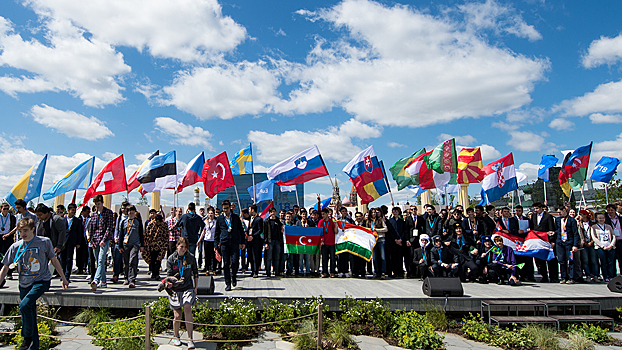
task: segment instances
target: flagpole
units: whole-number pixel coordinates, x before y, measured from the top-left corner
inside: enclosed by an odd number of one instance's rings
[[[389,185],[383,163],[381,160],[380,163],[383,174],[384,181],[390,195],[391,203],[391,207],[395,206],[393,197],[392,192]]]
[[[250,143],[251,160],[253,165],[252,177],[253,189],[253,203],[256,204],[256,191],[255,184],[254,167],[254,159],[252,159],[252,143]]]
[[[240,211],[240,215],[242,214],[242,210],[241,206],[238,192],[237,187],[237,185],[234,185],[234,187],[236,194],[239,210]]]
[[[511,213],[514,214],[514,201],[515,191],[512,191],[512,206]]]
[[[546,183],[548,182],[544,181],[543,182],[544,198],[545,205],[547,202],[547,198]]]
[[[298,196],[297,185],[293,185],[295,186],[296,200],[297,198],[297,205],[300,207],[299,197]]]
[[[584,194],[584,189],[583,191],[584,184],[582,184],[581,190],[583,205],[584,203],[584,209],[587,209],[587,205]]]
[[[605,183],[605,187],[606,199],[606,204],[609,205],[608,190],[608,183]]]

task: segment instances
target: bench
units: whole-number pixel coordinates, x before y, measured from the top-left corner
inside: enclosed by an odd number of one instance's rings
[[[494,323],[498,326],[504,325],[532,323],[547,324],[553,324],[556,328],[556,330],[559,329],[559,321],[553,318],[545,316],[491,316],[488,322]]]
[[[597,323],[601,322],[606,323],[611,323],[611,330],[613,330],[615,323],[613,318],[605,316],[599,315],[549,315],[550,318],[557,320],[558,324],[565,323]]]

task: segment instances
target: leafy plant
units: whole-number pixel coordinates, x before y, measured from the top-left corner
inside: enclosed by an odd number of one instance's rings
[[[445,331],[448,327],[448,322],[445,311],[441,306],[435,303],[424,303],[424,307],[426,311],[425,315],[427,320],[434,326],[436,330],[441,331]]]
[[[342,349],[345,348],[352,349],[356,347],[356,344],[353,337],[349,334],[346,328],[342,322],[336,321],[331,321],[326,329],[326,338],[331,342],[338,348]]]
[[[220,306],[216,314],[215,323],[221,325],[248,325],[256,322],[256,311],[254,306],[251,302],[238,298],[228,298],[221,302]],[[218,327],[217,331],[221,333],[225,339],[248,339],[249,335],[256,331],[255,329],[246,327]]]
[[[39,349],[45,350],[54,347],[59,344],[60,344],[60,340],[54,338],[42,336],[43,335],[52,335],[54,329],[50,329],[48,322],[41,319],[37,324],[38,328],[40,345]],[[17,332],[12,339],[11,343],[15,344],[14,349],[18,349],[21,345],[24,339],[21,335],[21,325],[20,328],[15,330]]]
[[[570,333],[578,333],[583,335],[590,340],[596,343],[605,343],[614,340],[607,334],[607,330],[591,324],[583,323],[579,325],[574,324],[570,325],[568,331]]]
[[[263,310],[261,317],[263,322],[272,322],[295,318],[297,311],[294,304],[287,304],[281,303],[274,299],[270,299],[270,302],[262,302]],[[272,327],[279,333],[284,334],[295,331],[297,327],[295,321],[289,321],[276,324]]]
[[[95,338],[91,341],[95,345],[104,347],[104,349],[109,350],[123,349],[126,350],[139,350],[144,349],[144,337],[120,339],[110,339],[112,338],[130,336],[137,336],[146,334],[143,319],[136,319],[130,321],[106,324],[93,324],[90,328],[90,333]]]
[[[340,300],[340,307],[342,311],[341,319],[352,334],[363,334],[366,327],[370,327],[376,330],[383,335],[387,335],[393,327],[395,318],[388,305],[378,298],[374,300],[356,300],[348,297]]]
[[[75,315],[73,319],[75,322],[91,324],[110,321],[110,310],[107,308],[96,308],[98,309],[90,308],[85,308],[87,309],[82,309],[79,313]]]
[[[421,315],[414,311],[401,313],[397,318],[396,323],[398,325],[393,334],[398,340],[400,346],[410,349],[437,349],[443,347],[443,337],[436,333],[433,325],[428,322],[425,316]]]
[[[473,340],[486,343],[490,343],[492,339],[493,333],[492,335],[493,330],[491,326],[483,322],[482,316],[478,314],[476,315],[469,313],[468,317],[463,318],[463,321],[461,329],[466,337]]]
[[[546,327],[541,325],[529,324],[522,329],[523,333],[533,340],[534,345],[540,349],[545,350],[555,350],[559,348],[559,342],[556,331],[550,327]]]
[[[304,319],[301,323],[298,331],[298,335],[292,338],[292,342],[293,342],[297,350],[315,350],[317,347],[317,333],[305,334],[306,333],[312,332],[317,329],[312,320],[308,319]]]
[[[533,348],[535,344],[534,339],[529,330],[523,328],[516,331],[511,331],[499,328],[499,327],[489,325],[483,322],[481,315],[474,315],[470,313],[469,317],[465,317],[461,328],[464,334],[467,338],[507,349],[522,348]]]
[[[584,335],[580,333],[570,333],[568,340],[564,347],[565,350],[594,350],[595,348],[594,343]]]
[[[149,303],[143,303],[142,308],[141,315],[145,315],[145,308],[148,304],[150,306],[151,310],[150,309],[151,316],[158,316],[173,319],[174,315],[172,309],[170,308],[168,298],[162,297],[157,300]],[[167,329],[172,328],[172,323],[173,322],[154,317],[151,317],[151,328],[156,334],[163,332]]]
[[[209,303],[205,302],[201,303],[195,304],[193,311],[193,319],[195,323],[208,324],[214,324],[218,310],[209,307]],[[203,333],[211,336],[215,329],[212,327],[197,325],[196,330]]]

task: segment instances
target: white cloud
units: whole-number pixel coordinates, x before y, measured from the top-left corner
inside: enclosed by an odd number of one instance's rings
[[[537,180],[538,172],[539,168],[539,164],[535,164],[527,162],[526,162],[519,165],[518,170],[528,176],[528,181],[534,182],[533,181]]]
[[[549,65],[547,60],[530,58],[490,45],[477,35],[460,29],[460,23],[445,18],[432,16],[402,5],[390,7],[366,0],[346,0],[331,8],[316,13],[302,12],[314,19],[321,19],[347,31],[348,35],[333,42],[326,42],[320,39],[307,57],[307,65],[292,66],[287,79],[291,82],[299,82],[301,86],[290,92],[289,99],[275,106],[275,111],[283,113],[310,113],[326,111],[334,107],[341,107],[362,122],[370,121],[383,125],[420,127],[467,117],[492,116],[518,108],[529,103],[535,82],[542,80]]]
[[[102,159],[106,161],[109,161],[117,157],[118,155],[116,153],[108,152],[104,152],[102,155]]]
[[[466,14],[467,28],[473,31],[478,31],[484,29],[490,29],[499,34],[503,32],[515,35],[521,38],[526,38],[530,41],[542,40],[542,35],[532,25],[528,25],[519,14],[517,14],[515,9],[509,5],[504,6],[493,0],[487,0],[483,3],[475,2],[459,6],[457,7]]]
[[[593,124],[618,123],[622,123],[622,115],[603,114],[599,113],[594,113],[589,116],[590,119]]]
[[[218,118],[229,119],[248,114],[259,114],[270,110],[270,105],[279,100],[276,96],[279,81],[273,73],[267,69],[262,62],[255,63],[245,62],[234,64],[224,63],[211,67],[201,67],[195,68],[190,71],[180,71],[172,85],[162,88],[165,97],[158,100],[162,105],[172,105],[179,109],[192,114],[202,119]]]
[[[135,0],[131,1],[119,0],[91,0],[86,2],[67,0],[25,0],[41,16],[69,21],[91,33],[95,40],[106,42],[112,45],[133,47],[141,51],[146,49],[153,57],[175,58],[185,61],[205,60],[209,56],[232,50],[246,38],[246,30],[231,18],[222,14],[222,9],[217,0]]]
[[[171,143],[176,144],[194,146],[202,146],[211,151],[215,150],[214,149],[210,142],[212,135],[210,132],[200,127],[195,127],[191,125],[182,123],[168,117],[159,117],[154,120],[156,128],[165,134],[172,137]]]
[[[52,19],[44,20],[43,30],[49,47],[34,39],[26,41],[19,35],[15,33],[12,23],[0,16],[0,64],[31,73],[33,76],[20,75],[20,77],[6,76],[0,77],[0,89],[15,98],[18,93],[30,93],[46,91],[66,91],[80,98],[87,106],[99,106],[116,103],[123,100],[121,93],[122,88],[115,80],[120,76],[130,72],[130,67],[124,63],[122,54],[118,53],[108,44],[93,38],[86,40],[84,31],[72,25],[69,21]]]
[[[622,81],[618,81],[616,82],[611,82],[599,85],[594,91],[573,99],[564,101],[555,109],[563,109],[566,115],[575,116],[582,116],[595,113],[622,113]]]
[[[593,149],[591,157],[591,161],[595,162],[599,160],[603,156],[608,156],[617,158],[622,160],[622,133],[618,135],[615,140],[613,140],[593,143]]]
[[[404,148],[409,146],[402,144],[395,142],[388,142],[388,144],[387,145],[392,148]]]
[[[585,68],[593,68],[600,65],[605,64],[611,65],[622,59],[622,33],[616,37],[612,38],[600,36],[602,37],[600,39],[592,41],[588,49],[588,52],[582,57],[582,63]]]
[[[31,108],[30,113],[35,122],[62,133],[70,137],[80,138],[93,141],[105,138],[114,135],[100,120],[94,117],[87,117],[72,111],[62,111],[44,104],[40,105],[36,105]]]
[[[501,157],[502,155],[495,147],[487,144],[483,144],[479,146],[481,150],[482,158],[483,161],[497,159]]]
[[[509,132],[511,139],[505,144],[509,145],[518,150],[526,152],[530,152],[546,150],[546,151],[550,152],[550,150],[555,148],[555,144],[551,143],[546,143],[544,137],[540,135],[534,133],[530,131],[511,131]]]
[[[324,160],[333,160],[339,162],[347,162],[357,153],[362,150],[351,142],[354,138],[361,139],[376,138],[381,135],[381,130],[377,127],[373,127],[352,119],[337,127],[335,125],[324,130],[307,132],[296,130],[292,130],[286,131],[281,134],[272,134],[262,131],[250,131],[248,135],[248,140],[256,147],[258,155],[258,161],[272,163],[278,162],[291,156],[315,144],[317,145]]]
[[[151,152],[147,153],[135,154],[135,158],[138,162],[142,164],[142,162],[149,158],[153,153],[154,152]]]
[[[575,127],[575,123],[567,119],[563,118],[556,118],[549,123],[549,127],[560,131],[565,130],[571,130]]]
[[[463,144],[468,146],[473,144],[477,142],[476,138],[471,135],[457,136],[452,135],[444,133],[441,133],[437,138],[440,142],[454,138],[456,143]]]

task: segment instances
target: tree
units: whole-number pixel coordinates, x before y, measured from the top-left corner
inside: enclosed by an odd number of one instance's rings
[[[137,204],[138,205],[144,206],[148,206],[148,202],[146,198],[143,196],[141,196],[138,201]]]
[[[568,198],[564,194],[559,183],[559,173],[561,169],[560,167],[553,167],[549,169],[549,180],[547,185],[542,179],[538,179],[532,186],[531,191],[531,196],[533,203],[538,202],[545,203],[544,194],[544,189],[545,183],[547,188],[547,198],[546,202],[549,207],[554,207],[568,202]]]
[[[602,210],[606,207],[607,201],[607,193],[608,195],[609,203],[622,199],[622,180],[618,179],[612,179],[609,183],[604,185],[608,188],[606,193],[605,188],[600,189],[596,189],[593,206],[598,210]]]

